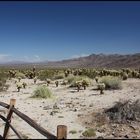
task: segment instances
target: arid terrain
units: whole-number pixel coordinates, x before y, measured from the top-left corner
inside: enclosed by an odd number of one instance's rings
[[[38,85],[47,84],[43,81],[37,80],[37,84],[34,84],[33,79],[21,79],[22,83],[24,80],[28,85],[26,89],[22,89],[18,93],[15,82],[16,79],[12,78],[13,79],[6,81],[10,86],[7,91],[0,93],[0,101],[4,102],[8,104],[12,98],[16,98],[16,103],[15,107],[22,112],[31,118],[44,128],[55,135],[57,130],[57,125],[66,125],[68,128],[68,138],[75,138],[77,139],[82,138],[86,138],[81,134],[89,128],[93,128],[95,130],[96,136],[92,138],[97,138],[101,137],[106,138],[140,138],[140,127],[139,123],[134,122],[130,124],[110,124],[102,119],[97,123],[95,125],[95,119],[94,114],[101,112],[106,109],[112,107],[117,101],[128,100],[134,101],[140,98],[140,79],[129,78],[122,83],[122,89],[118,90],[105,90],[102,96],[99,91],[95,90],[97,84],[94,79],[91,85],[85,90],[81,90],[78,92],[74,88],[70,88],[66,85],[59,85],[57,88],[54,83],[54,82],[47,87],[53,92],[53,98],[47,99],[40,99],[30,98],[34,90]],[[12,123],[19,132],[24,135],[24,137],[32,139],[33,138],[46,138],[41,135],[35,130],[31,127],[25,122],[14,115],[12,119]],[[4,123],[1,120],[0,125],[0,134],[2,135]],[[9,138],[16,138],[15,134],[10,130]],[[1,114],[7,115],[3,111],[2,113],[3,108],[1,106]],[[98,119],[101,117],[99,116],[96,118]]]

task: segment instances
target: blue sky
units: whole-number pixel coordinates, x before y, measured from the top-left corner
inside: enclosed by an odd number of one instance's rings
[[[47,1],[37,2],[33,1],[28,2],[24,1],[20,2],[14,1],[8,2],[1,1],[0,4],[0,62],[17,60],[30,61],[55,60],[59,60],[88,55],[94,53],[104,53],[109,54],[114,53],[127,54],[140,52],[140,2],[138,1],[133,2],[131,1],[101,2],[91,2],[81,1],[77,2],[71,1],[67,2],[62,1],[54,2]]]

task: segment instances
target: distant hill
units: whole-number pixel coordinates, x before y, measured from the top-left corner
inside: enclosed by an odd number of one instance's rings
[[[117,54],[107,54],[109,55],[103,54],[92,54],[88,56],[84,57],[74,58],[75,59],[70,59],[59,61],[49,61],[34,63],[28,63],[24,62],[20,63],[13,63],[15,62],[5,64],[1,64],[1,66],[20,67],[29,67],[35,65],[39,67],[71,67],[80,68],[86,67],[91,68],[89,67],[104,68],[140,68],[140,53],[135,53],[137,54],[129,54],[125,55]]]
[[[88,67],[105,68],[125,68],[123,67],[130,68],[140,68],[140,53],[136,53],[138,54],[130,54],[126,55],[114,54],[107,55],[103,54],[92,54],[88,56],[84,57],[77,58],[73,59],[66,60],[55,62],[48,62],[48,64],[47,65],[51,67]]]

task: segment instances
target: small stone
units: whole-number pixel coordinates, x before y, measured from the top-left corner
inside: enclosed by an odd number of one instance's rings
[[[54,113],[55,112],[50,112],[50,116],[51,114],[53,117]]]
[[[49,106],[45,106],[44,105],[43,110],[46,110],[53,109]]]
[[[89,106],[89,107],[93,107],[93,103],[92,102]]]
[[[101,136],[98,136],[97,139],[105,139]]]
[[[129,136],[127,135],[124,136],[125,138],[129,138]]]

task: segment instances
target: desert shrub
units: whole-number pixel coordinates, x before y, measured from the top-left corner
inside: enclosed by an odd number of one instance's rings
[[[129,120],[130,121],[140,121],[140,100],[137,100],[133,102],[128,101],[120,102],[120,101],[118,102],[112,107],[106,110],[105,111],[105,112],[109,117],[111,121],[119,123],[124,123]]]
[[[25,74],[21,73],[22,72],[17,72],[16,74],[16,78],[20,77],[22,79],[26,78]]]
[[[6,73],[2,72],[0,72],[0,91],[4,91],[8,89],[9,85],[6,84],[6,80],[8,79],[8,75]]]
[[[34,92],[34,96],[33,94],[32,98],[51,98],[52,96],[52,92],[47,88],[49,87],[42,85],[44,86],[41,86],[37,87],[37,88]]]
[[[92,81],[89,77],[85,76],[73,76],[71,75],[69,76],[65,79],[69,82],[67,83],[70,84],[70,87],[76,87],[76,82],[81,81],[81,82],[84,81],[89,85],[90,85]]]
[[[96,70],[92,69],[83,69],[82,74],[80,75],[87,76],[92,79],[96,77],[98,74]]]
[[[83,136],[88,137],[95,137],[96,135],[95,130],[92,128],[90,128],[86,130],[82,133]]]
[[[61,79],[62,79],[66,76],[65,75],[61,73],[62,74],[58,74],[53,77],[54,80]]]
[[[103,76],[100,80],[100,82],[105,84],[105,89],[121,89],[122,87],[122,82],[120,78],[119,77],[109,76]]]
[[[77,132],[76,130],[70,130],[69,133],[74,134],[78,133]]]
[[[38,78],[41,80],[46,80],[47,78],[52,79],[53,79],[53,78],[56,74],[57,73],[53,70],[43,70],[39,72]]]

